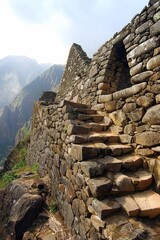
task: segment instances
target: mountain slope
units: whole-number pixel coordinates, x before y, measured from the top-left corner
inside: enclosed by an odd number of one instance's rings
[[[0,102],[0,108],[9,103],[18,93],[23,87],[32,81],[47,69],[52,66],[50,65],[52,64],[39,64],[33,59],[23,56],[8,56],[0,60],[0,97],[1,95]]]
[[[14,145],[15,141],[15,137],[17,132],[24,124],[26,122],[29,120],[32,114],[33,105],[35,100],[36,100],[42,95],[43,91],[53,90],[56,88],[60,81],[63,73],[64,67],[65,66],[59,65],[53,65],[52,67],[47,70],[33,81],[22,89],[20,92],[9,106],[5,106],[1,112],[0,113],[0,159],[5,156],[8,153],[9,147]]]

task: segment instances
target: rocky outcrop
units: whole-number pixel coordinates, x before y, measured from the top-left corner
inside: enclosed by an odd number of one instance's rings
[[[6,227],[6,233],[9,239],[17,240],[21,240],[26,229],[30,226],[41,210],[45,199],[43,194],[42,196],[42,194],[43,190],[45,190],[38,186],[42,185],[47,186],[37,177],[36,177],[31,173],[24,173],[19,178],[11,182],[4,192],[1,198],[1,217],[3,217],[3,223],[5,219],[7,224]],[[45,191],[45,194],[47,194],[47,191]]]

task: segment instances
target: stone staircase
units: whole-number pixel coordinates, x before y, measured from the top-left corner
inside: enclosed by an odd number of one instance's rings
[[[91,214],[96,215],[100,218],[103,219],[112,213],[120,210],[121,209],[125,210],[129,217],[133,217],[137,216],[153,218],[160,215],[160,195],[152,190],[154,181],[152,175],[147,169],[141,156],[135,154],[132,144],[125,144],[122,142],[123,136],[112,132],[113,126],[110,121],[107,125],[104,120],[104,116],[100,115],[94,110],[88,109],[86,105],[67,102],[68,106],[68,114],[70,114],[71,119],[68,133],[70,136],[71,149],[70,154],[74,161],[79,162],[82,172],[84,173],[86,182],[94,199],[88,206],[88,209]]]

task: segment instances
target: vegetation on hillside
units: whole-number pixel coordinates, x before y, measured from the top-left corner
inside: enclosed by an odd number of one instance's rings
[[[37,173],[38,167],[39,166],[35,163],[32,167],[27,165],[25,158],[27,153],[27,147],[29,142],[30,136],[29,132],[27,130],[26,133],[22,141],[16,146],[8,157],[5,164],[6,164],[6,169],[0,178],[0,189],[7,187],[7,186],[11,181],[15,179],[19,176],[24,172],[30,172]]]

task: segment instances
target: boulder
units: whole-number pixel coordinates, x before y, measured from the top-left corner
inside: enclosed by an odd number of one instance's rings
[[[156,132],[148,131],[144,132],[143,132],[136,135],[135,138],[136,143],[141,145],[144,146],[149,147],[154,146],[158,144],[159,144],[160,140],[160,133]]]
[[[12,207],[9,219],[8,225],[7,227],[11,235],[15,237],[14,239],[20,240],[23,236],[24,231],[31,225],[33,221],[36,217],[40,211],[43,203],[43,200],[41,196],[27,193],[25,193]]]
[[[160,104],[159,104],[157,105],[156,105],[152,107],[149,108],[145,114],[142,120],[143,123],[153,125],[151,124],[156,125],[156,124],[159,125],[160,123],[160,113],[159,115],[160,111]]]
[[[152,98],[145,96],[140,96],[137,100],[136,102],[139,106],[148,108],[149,107],[153,104],[154,100]]]

